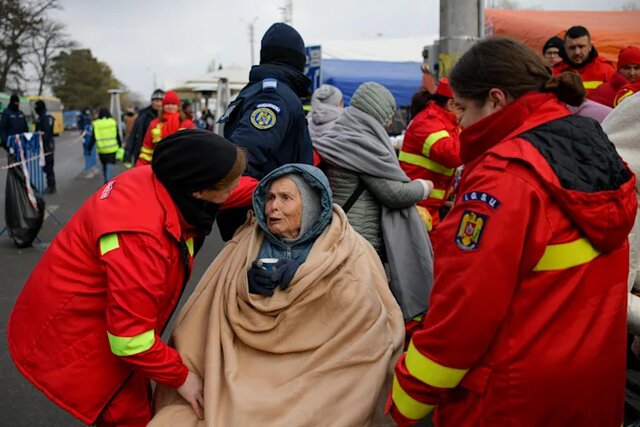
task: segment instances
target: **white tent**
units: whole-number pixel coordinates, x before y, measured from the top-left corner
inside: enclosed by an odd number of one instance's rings
[[[392,38],[374,38],[359,40],[332,40],[316,41],[307,45],[321,45],[322,49],[322,58],[327,59],[368,60],[399,62],[407,61],[422,62],[422,52],[425,45],[433,44],[440,36],[435,35],[424,35],[412,37]]]

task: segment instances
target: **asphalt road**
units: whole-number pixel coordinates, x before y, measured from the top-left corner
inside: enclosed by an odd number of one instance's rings
[[[20,292],[30,273],[60,228],[52,217],[47,217],[39,235],[40,242],[36,242],[33,247],[19,250],[5,232],[0,238],[0,427],[34,427],[38,426],[55,427],[71,427],[83,425],[54,404],[22,377],[13,364],[7,348],[6,335],[7,321],[16,299]],[[64,225],[87,198],[102,185],[102,174],[97,168],[88,173],[83,171],[84,163],[82,149],[78,131],[67,131],[56,140],[55,166],[58,194],[45,196],[46,208]],[[207,240],[196,258],[191,280],[180,303],[180,307],[185,302],[201,276],[223,246],[222,242],[214,225],[214,232]],[[0,204],[3,213],[0,217],[0,231],[4,226],[4,215],[6,170],[0,169]],[[6,165],[7,161],[5,151],[0,149],[0,165]],[[120,165],[116,171],[120,172],[124,169]]]

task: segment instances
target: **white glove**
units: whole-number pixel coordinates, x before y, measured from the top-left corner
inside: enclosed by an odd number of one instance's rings
[[[432,181],[421,179],[420,179],[415,180],[419,182],[422,184],[424,191],[422,200],[424,200],[428,198],[434,187],[434,185]]]

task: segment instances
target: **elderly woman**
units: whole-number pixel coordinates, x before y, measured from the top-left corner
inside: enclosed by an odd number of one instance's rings
[[[415,205],[428,197],[433,187],[433,183],[422,179],[410,180],[401,168],[386,131],[396,110],[396,102],[390,91],[378,83],[367,82],[360,85],[351,98],[351,102],[329,131],[314,141],[314,147],[326,165],[325,169],[338,205],[343,206],[354,229],[369,241],[388,266],[391,288],[407,320],[423,313],[427,309],[429,292],[433,281],[433,263],[431,245]]]
[[[150,426],[247,426],[262,425],[285,426],[352,426],[383,425],[384,393],[390,389],[389,371],[400,353],[404,334],[401,313],[388,288],[383,269],[374,250],[350,225],[340,207],[333,205],[328,182],[320,170],[308,165],[292,164],[275,170],[261,181],[254,195],[255,217],[242,227],[212,264],[181,313],[173,334],[173,343],[189,367],[203,377],[205,386],[204,421],[200,421],[179,394],[167,387],[159,387],[156,396],[156,414]]]

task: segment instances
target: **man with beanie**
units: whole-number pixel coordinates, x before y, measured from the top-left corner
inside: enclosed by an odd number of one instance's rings
[[[160,89],[156,89],[152,94],[151,99],[151,105],[139,111],[138,116],[135,121],[133,127],[126,144],[123,162],[129,167],[137,161],[143,142],[144,137],[151,121],[157,117],[162,109],[162,100],[165,92]]]
[[[628,46],[620,50],[618,62],[618,72],[626,78],[628,82],[618,92],[614,100],[614,107],[618,106],[623,100],[635,93],[640,91],[640,47],[634,46]]]
[[[34,109],[38,116],[35,126],[36,131],[42,132],[43,143],[43,147],[45,155],[45,166],[42,168],[46,175],[47,182],[47,186],[45,190],[45,194],[52,194],[56,193],[56,185],[54,169],[54,159],[55,143],[53,133],[55,119],[49,114],[43,100],[36,101]]]
[[[26,132],[28,132],[28,127],[24,113],[19,108],[19,98],[17,94],[12,94],[7,108],[3,110],[0,119],[0,145],[6,149],[7,149],[7,141],[10,136]]]
[[[599,56],[598,52],[591,42],[591,37],[589,32],[585,27],[579,26],[575,26],[566,31],[564,42],[565,42],[565,48],[559,52],[564,61],[555,65],[552,70],[554,77],[563,73],[563,72],[570,71],[578,73],[581,77],[589,99],[598,87],[611,79],[616,70],[610,62]]]
[[[640,48],[633,46],[628,46],[620,50],[617,65],[617,71],[608,82],[604,83],[597,88],[590,97],[591,100],[607,106],[613,108],[622,100],[617,97],[627,97],[639,89],[634,87],[638,85],[637,81],[640,76]]]
[[[278,167],[290,163],[301,163],[312,164],[313,158],[311,141],[303,108],[300,98],[308,97],[310,81],[303,73],[306,61],[305,46],[303,39],[295,29],[285,23],[275,23],[267,30],[261,41],[260,65],[252,67],[249,77],[249,84],[241,91],[236,99],[228,108],[219,121],[224,127],[224,134],[227,139],[247,151],[248,163],[246,175],[259,180]],[[217,222],[223,239],[229,240],[240,225],[244,224],[249,206],[225,210],[220,214]]]
[[[203,419],[203,385],[201,377],[187,368],[178,352],[163,341],[161,335],[180,299],[191,273],[195,256],[205,236],[210,233],[219,204],[223,203],[238,182],[245,165],[245,154],[222,137],[206,131],[192,129],[172,134],[157,145],[152,165],[130,169],[107,183],[85,203],[58,234],[35,268],[17,299],[8,324],[9,351],[19,371],[52,401],[86,424],[99,426],[143,427],[151,420],[150,380],[175,389],[188,402],[198,418]]]
[[[562,62],[561,52],[564,50],[564,41],[560,38],[556,36],[553,36],[545,43],[542,50],[543,56],[547,65],[551,68],[557,64]]]

